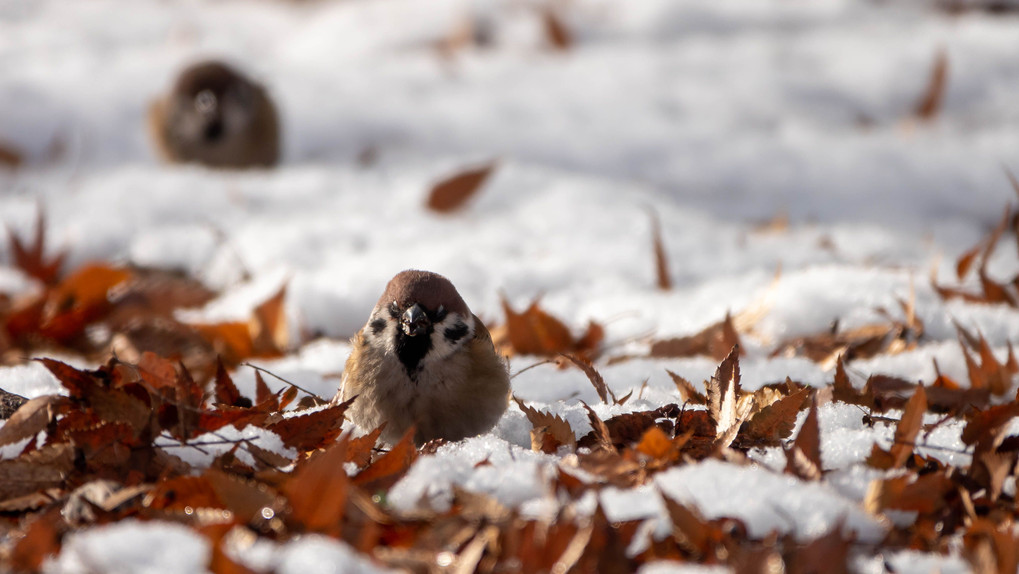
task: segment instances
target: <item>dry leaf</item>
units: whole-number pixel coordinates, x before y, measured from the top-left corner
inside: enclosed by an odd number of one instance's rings
[[[785,451],[787,462],[785,472],[806,480],[819,480],[823,474],[820,447],[819,428],[816,397],[812,403],[806,419],[791,448]]]
[[[399,480],[406,472],[417,458],[417,452],[413,442],[417,430],[412,426],[405,434],[396,445],[381,457],[373,462],[353,478],[354,483],[370,491],[377,489],[386,489]]]
[[[572,35],[563,23],[561,19],[551,7],[545,7],[542,12],[543,25],[546,37],[550,46],[557,50],[562,51],[568,50],[572,46],[573,42]]]
[[[740,343],[740,338],[731,316],[728,312],[722,321],[711,325],[694,335],[655,341],[651,344],[650,356],[658,358],[675,358],[705,355],[719,361],[725,358],[733,347],[738,347]]]
[[[948,60],[946,52],[942,49],[937,54],[928,84],[921,98],[917,103],[914,110],[914,114],[918,119],[926,121],[934,119],[940,111],[947,85],[948,67]]]
[[[557,415],[546,412],[536,410],[524,404],[519,400],[514,398],[518,406],[525,415],[532,426],[531,436],[532,444],[532,450],[555,454],[560,446],[567,445],[571,452],[576,450],[576,436],[569,423]]]
[[[906,405],[901,419],[895,430],[892,446],[889,451],[892,461],[892,468],[902,468],[907,460],[912,456],[917,435],[923,423],[923,417],[927,408],[927,402],[926,393],[923,386],[919,385],[915,392]]]
[[[31,244],[22,241],[20,237],[8,228],[8,237],[14,259],[14,265],[29,275],[47,284],[55,283],[61,268],[68,254],[66,250],[60,252],[51,259],[47,259],[45,254],[46,236],[45,214],[40,210],[37,215],[35,235]],[[0,146],[0,164],[4,155],[2,146]]]
[[[776,446],[791,435],[794,429],[797,415],[806,405],[810,395],[811,388],[804,388],[797,392],[772,403],[751,416],[750,420],[744,424],[740,437],[740,444],[758,446]]]
[[[672,281],[668,266],[668,260],[661,234],[660,223],[656,213],[652,212],[651,217],[653,250],[654,254],[657,283],[658,287],[663,290],[670,290],[672,286]]]
[[[283,484],[282,491],[290,502],[291,510],[289,519],[296,526],[306,531],[337,535],[341,532],[341,525],[346,509],[350,483],[343,466],[346,459],[346,443],[339,442],[297,468],[292,478]]]
[[[441,213],[450,213],[462,207],[485,183],[498,165],[495,160],[477,168],[466,169],[435,184],[430,191],[426,205],[429,209]]]

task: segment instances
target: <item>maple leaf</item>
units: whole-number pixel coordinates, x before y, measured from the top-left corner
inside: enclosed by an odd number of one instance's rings
[[[707,397],[696,390],[692,383],[683,377],[667,369],[667,372],[674,383],[678,391],[683,402],[703,405],[707,404]]]
[[[282,490],[290,502],[291,508],[289,519],[290,523],[303,530],[335,535],[339,534],[342,520],[345,512],[350,488],[350,482],[343,467],[347,457],[345,443],[339,442],[300,465],[291,479],[283,483]]]
[[[532,425],[531,438],[532,450],[543,452],[550,454],[555,454],[560,446],[567,445],[571,452],[575,451],[577,443],[575,435],[568,422],[557,415],[537,410],[526,405],[514,396],[514,400]]]
[[[562,353],[561,356],[567,359],[573,364],[582,370],[594,387],[599,397],[604,404],[608,404],[608,399],[610,394],[614,403],[618,405],[619,401],[613,391],[609,388],[601,374],[595,369],[591,363],[580,357],[572,354]]]
[[[727,312],[724,319],[707,327],[695,335],[660,340],[652,342],[649,353],[650,357],[661,358],[673,358],[690,357],[704,355],[709,356],[716,360],[723,360],[734,347],[740,347],[740,337],[731,315]]]
[[[493,340],[498,348],[505,354],[529,354],[549,356],[555,356],[561,353],[574,353],[587,360],[592,360],[604,336],[604,329],[598,324],[591,320],[585,333],[578,339],[574,339],[568,327],[561,321],[540,308],[538,300],[534,300],[524,312],[518,313],[512,309],[503,296],[501,301],[506,318],[506,325],[492,329]]]
[[[214,381],[214,389],[216,401],[220,404],[231,406],[250,408],[252,404],[251,400],[242,396],[226,370],[221,359],[217,358],[217,369]]]
[[[914,511],[924,514],[931,514],[944,506],[946,495],[955,488],[954,483],[943,471],[929,473],[916,477],[910,474],[886,479],[877,479],[871,482],[864,500],[864,506],[869,512],[877,514],[887,509]]]
[[[493,161],[476,168],[464,170],[434,184],[429,193],[426,205],[429,209],[441,213],[449,213],[462,207],[485,183],[498,165],[498,161]]]
[[[285,283],[278,291],[254,309],[248,323],[252,344],[253,353],[257,356],[273,357],[281,355],[290,345],[288,325],[286,319],[284,304],[287,288]]]
[[[820,447],[819,427],[816,395],[805,421],[791,448],[785,451],[787,461],[785,472],[806,480],[819,480],[823,474]]]
[[[284,507],[284,502],[281,496],[265,484],[222,472],[215,469],[209,469],[202,474],[223,506],[231,511],[241,522],[249,522],[255,518],[265,517],[265,509],[270,509],[274,515]]]
[[[387,423],[384,423],[370,433],[358,437],[354,437],[349,433],[340,440],[347,443],[346,454],[347,452],[347,462],[354,462],[359,469],[362,469],[370,463],[372,450],[375,448],[382,433]]]
[[[586,403],[582,403],[587,413],[592,427],[591,436],[594,443],[590,445],[593,450],[602,449],[606,449],[615,452],[615,448],[608,427]]]
[[[344,419],[343,415],[354,399],[324,408],[311,413],[284,418],[268,426],[268,429],[278,434],[285,444],[301,451],[306,451],[321,448],[333,441],[339,436]]]
[[[975,410],[966,416],[967,422],[960,437],[964,444],[973,445],[982,442],[987,442],[996,446],[1000,439],[1000,434],[1004,429],[1004,425],[1019,415],[1019,401],[1014,401],[1001,405],[993,406],[983,410]]]
[[[36,359],[43,364],[58,380],[68,391],[71,398],[84,398],[91,388],[97,384],[89,372],[77,369],[63,362],[48,358]]]
[[[715,424],[715,436],[721,447],[727,447],[735,437],[737,431],[752,409],[753,403],[753,395],[743,396],[740,387],[740,375],[738,359],[740,351],[739,345],[733,346],[727,357],[721,362],[712,378],[705,382],[708,405],[708,411]]]
[[[406,472],[416,459],[417,453],[414,443],[414,437],[417,429],[412,426],[398,442],[390,450],[359,473],[353,479],[354,483],[369,491],[386,489],[397,482]]]
[[[26,243],[16,234],[8,228],[8,237],[14,257],[14,265],[27,274],[48,285],[55,283],[68,253],[65,249],[47,261],[45,254],[46,234],[45,216],[41,209],[37,215],[36,225],[34,238],[31,244]],[[0,158],[4,157],[2,151],[0,151]]]
[[[797,414],[807,403],[811,390],[805,387],[797,392],[787,396],[763,408],[752,416],[743,426],[740,438],[740,445],[769,446],[777,446],[783,440],[789,437],[794,430]]]

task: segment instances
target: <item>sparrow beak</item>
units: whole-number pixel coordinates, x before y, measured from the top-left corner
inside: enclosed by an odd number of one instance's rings
[[[424,333],[429,325],[429,320],[422,307],[418,304],[414,304],[403,313],[401,322],[404,333],[409,336],[416,336]]]

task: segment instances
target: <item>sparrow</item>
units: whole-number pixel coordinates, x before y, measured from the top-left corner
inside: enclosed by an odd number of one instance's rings
[[[277,111],[265,89],[225,64],[215,61],[206,61],[190,66],[181,72],[168,94],[154,102],[149,110],[149,130],[159,153],[167,160],[173,162],[198,162],[212,167],[237,168],[275,165],[279,155],[279,131]]]
[[[406,270],[392,278],[372,311],[367,323],[351,340],[352,350],[345,367],[336,403],[357,397],[346,412],[351,420],[363,430],[372,430],[386,422],[381,438],[392,445],[412,427],[416,426],[415,443],[419,446],[433,439],[454,441],[484,433],[492,428],[507,409],[510,393],[510,383],[506,364],[495,348],[488,330],[470,310],[452,283],[443,276],[428,271]]]

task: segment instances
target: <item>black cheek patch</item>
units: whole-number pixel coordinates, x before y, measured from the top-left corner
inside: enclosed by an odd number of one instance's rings
[[[445,338],[451,342],[457,342],[468,334],[469,330],[468,326],[464,323],[459,321],[452,326],[445,329],[444,334]]]
[[[375,335],[379,335],[384,329],[386,324],[385,320],[381,318],[377,318],[369,323],[370,331]]]

